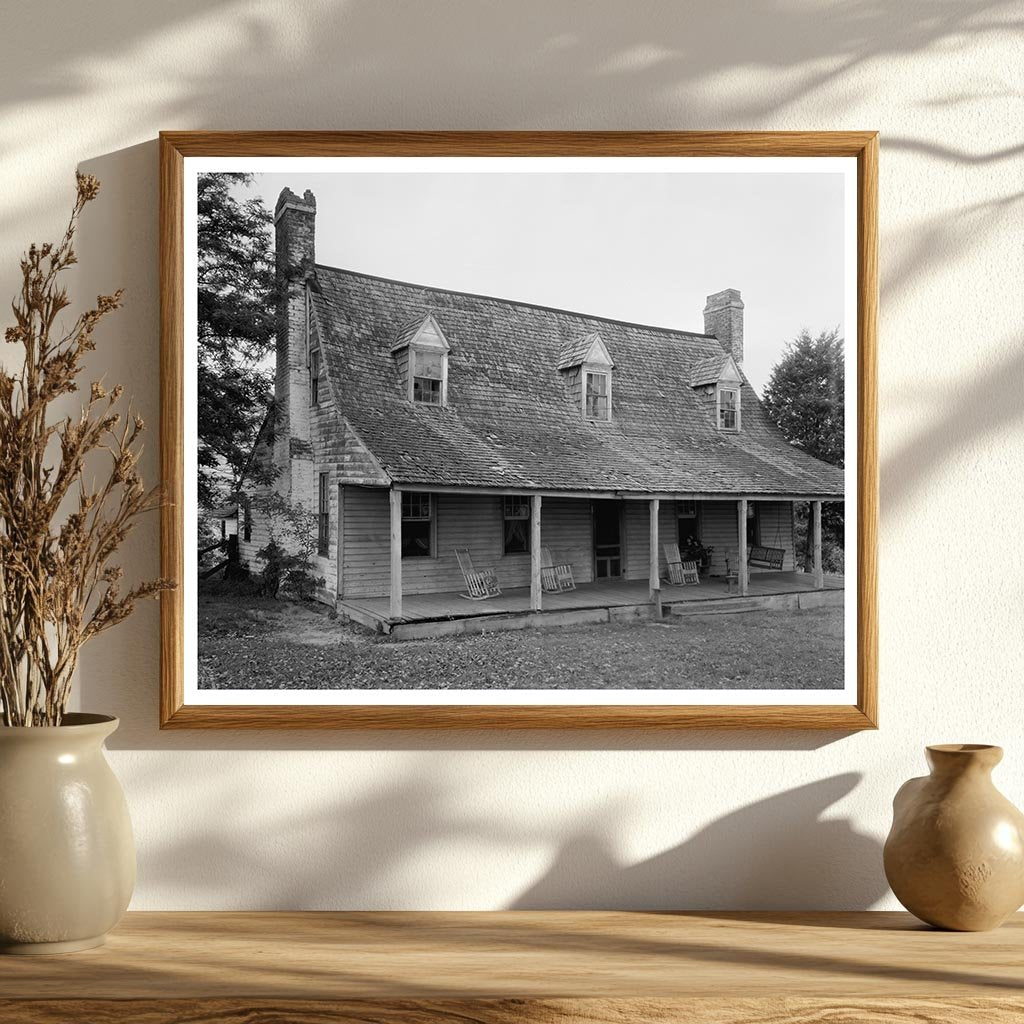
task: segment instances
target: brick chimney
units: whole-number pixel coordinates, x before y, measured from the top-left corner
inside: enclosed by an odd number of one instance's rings
[[[275,393],[278,413],[275,429],[275,464],[280,472],[275,487],[284,497],[293,497],[307,503],[311,502],[312,454],[310,443],[310,395],[308,341],[308,284],[314,278],[316,201],[313,193],[307,189],[301,198],[286,187],[277,200],[274,218],[276,235],[277,317]]]
[[[714,335],[726,352],[732,355],[738,366],[743,366],[743,328],[744,306],[738,289],[730,288],[708,296],[704,310],[705,334]]]

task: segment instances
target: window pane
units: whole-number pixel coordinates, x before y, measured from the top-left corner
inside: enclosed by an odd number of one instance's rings
[[[609,379],[607,374],[588,372],[586,376],[586,413],[589,418],[608,419],[608,395]]]
[[[402,557],[429,557],[431,553],[431,524],[428,518],[427,520],[404,520],[402,524]]]
[[[441,405],[441,380],[416,377],[413,383],[413,395],[414,401],[435,405]]]
[[[720,389],[719,394],[719,424],[721,429],[733,430],[737,429],[738,394],[736,390]]]
[[[528,553],[530,549],[529,543],[530,535],[528,520],[516,519],[506,519],[504,523],[504,554]]]
[[[415,363],[415,377],[432,378],[440,381],[443,375],[443,354],[439,352],[416,351],[414,355]]]
[[[402,557],[427,557],[432,554],[431,547],[432,528],[431,517],[432,510],[431,495],[426,492],[402,492]]]
[[[318,404],[319,398],[320,356],[320,349],[313,349],[310,354],[311,395],[311,401],[314,405]]]
[[[527,553],[530,549],[530,525],[531,509],[529,497],[520,495],[510,495],[503,498],[503,545],[505,554]]]
[[[504,501],[504,517],[507,519],[529,519],[530,513],[530,503],[529,498],[521,496],[505,496]]]
[[[429,520],[431,516],[431,509],[430,494],[423,492],[402,492],[402,515],[403,519],[419,520],[424,519]]]

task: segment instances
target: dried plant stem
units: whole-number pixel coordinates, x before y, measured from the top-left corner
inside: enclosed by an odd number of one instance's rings
[[[49,406],[63,395],[76,392],[85,354],[96,347],[92,337],[100,320],[121,305],[121,292],[97,298],[96,307],[83,312],[63,335],[55,327],[70,299],[59,281],[59,274],[77,261],[72,245],[82,209],[98,192],[99,184],[93,176],[79,174],[76,202],[61,243],[32,246],[21,261],[22,287],[12,306],[15,323],[5,331],[6,342],[24,347],[21,372],[13,375],[0,370],[0,706],[4,725],[58,725],[66,709],[80,649],[86,641],[130,615],[136,602],[171,586],[167,580],[152,580],[120,593],[121,568],[111,561],[139,516],[159,505],[158,489],[146,491],[137,470],[143,421],[129,409],[124,422],[115,408],[124,391],[119,385],[108,392],[100,382],[93,382],[80,415],[49,423]],[[105,453],[112,459],[108,476],[101,487],[86,487],[81,476],[87,456]],[[79,490],[71,512],[61,514],[75,484]]]

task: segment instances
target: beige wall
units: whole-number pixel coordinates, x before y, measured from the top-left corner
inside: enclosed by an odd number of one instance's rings
[[[128,306],[103,328],[93,372],[128,383],[151,426],[158,421],[157,131],[170,128],[878,129],[882,132],[880,387],[882,510],[880,554],[881,731],[851,736],[797,733],[398,734],[160,733],[157,729],[157,609],[150,606],[85,650],[79,692],[84,706],[121,715],[110,758],[127,788],[140,846],[136,908],[417,907],[488,908],[521,905],[689,907],[890,907],[879,849],[897,785],[922,769],[925,742],[1002,742],[1009,753],[997,781],[1023,804],[1024,552],[1018,510],[1024,506],[1024,358],[1021,274],[1020,37],[1017,4],[966,0],[863,4],[802,0],[503,3],[340,0],[184,0],[174,3],[40,1],[6,5],[0,48],[0,296],[13,294],[21,247],[61,231],[76,164],[102,177],[105,192],[85,218],[74,288],[81,300],[124,284]],[[156,520],[131,539],[127,564],[141,572],[156,572]],[[151,440],[143,467],[154,478],[157,445]]]

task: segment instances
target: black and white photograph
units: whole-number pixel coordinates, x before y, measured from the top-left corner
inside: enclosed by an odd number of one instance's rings
[[[186,159],[185,164],[185,366],[186,688],[195,702],[262,701],[473,703],[849,704],[856,692],[856,163],[855,159],[363,158]]]

